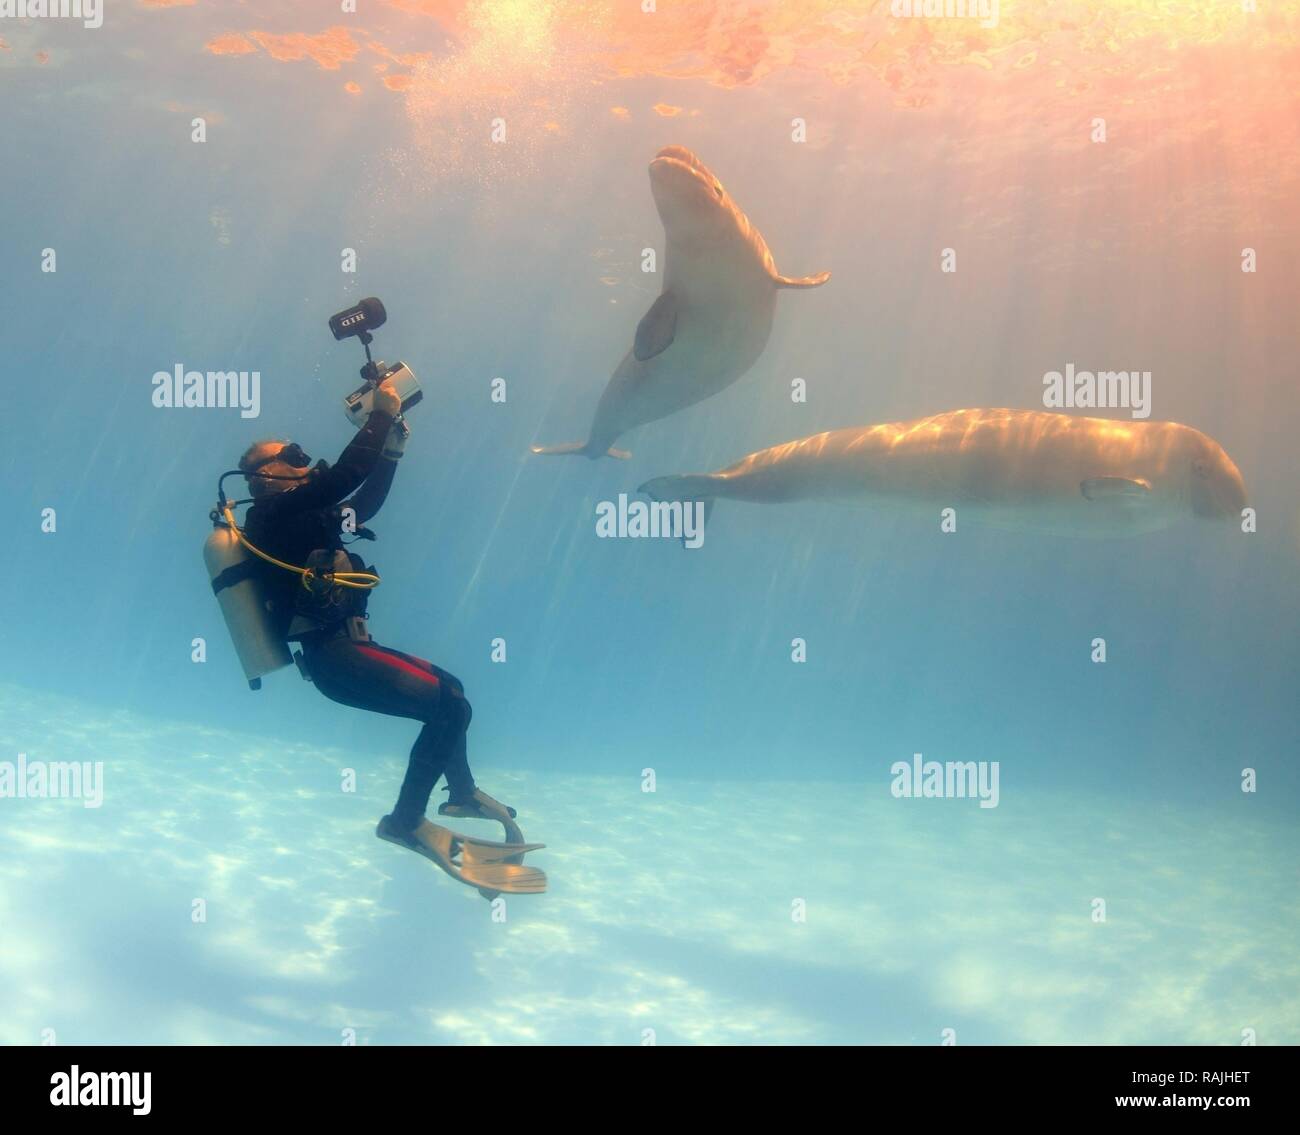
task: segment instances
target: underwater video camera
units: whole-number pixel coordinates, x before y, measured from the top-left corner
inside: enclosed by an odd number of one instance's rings
[[[355,305],[330,317],[328,324],[337,341],[356,336],[365,348],[367,363],[359,370],[364,384],[344,399],[345,414],[357,429],[364,425],[372,410],[374,390],[386,380],[390,381],[401,401],[400,411],[402,415],[422,400],[423,395],[415,375],[406,364],[400,361],[392,366],[372,359],[370,349],[373,338],[371,332],[386,323],[386,311],[379,298],[369,297]],[[409,428],[399,419],[400,427],[404,435]]]

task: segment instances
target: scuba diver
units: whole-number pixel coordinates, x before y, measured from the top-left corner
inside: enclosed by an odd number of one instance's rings
[[[363,525],[380,510],[388,494],[409,433],[393,383],[386,379],[374,385],[370,414],[333,466],[322,460],[313,465],[298,443],[260,440],[245,452],[237,467],[249,484],[252,505],[240,531],[222,494],[219,505],[230,530],[249,553],[224,574],[260,582],[262,605],[272,622],[268,630],[282,652],[285,641],[300,643],[299,668],[324,696],[340,704],[422,723],[394,809],[379,821],[377,836],[426,856],[453,877],[492,899],[498,892],[535,893],[546,889],[545,873],[521,864],[523,855],[544,845],[524,843],[514,812],[476,786],[468,764],[466,742],[472,712],[461,681],[428,661],[376,643],[367,630],[367,597],[379,579],[357,554],[347,551],[342,537],[375,538]],[[425,813],[433,788],[445,776],[450,799],[438,808],[439,815],[494,820],[502,824],[508,841],[501,843],[465,836],[430,822]],[[216,576],[213,591],[234,583]]]

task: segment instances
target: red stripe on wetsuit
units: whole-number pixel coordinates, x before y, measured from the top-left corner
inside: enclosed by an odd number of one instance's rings
[[[435,686],[440,685],[439,680],[431,671],[424,669],[405,659],[368,644],[357,644],[357,648],[368,656],[378,661],[382,661],[425,680],[433,682]]]

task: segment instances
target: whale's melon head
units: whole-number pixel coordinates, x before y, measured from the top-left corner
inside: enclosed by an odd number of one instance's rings
[[[1247,493],[1243,477],[1234,462],[1217,442],[1198,431],[1190,430],[1188,453],[1189,497],[1193,514],[1204,519],[1237,519],[1247,504]]]
[[[685,240],[695,244],[717,242],[736,232],[736,212],[722,184],[693,153],[681,146],[670,146],[659,152],[649,166],[652,194],[669,239]]]

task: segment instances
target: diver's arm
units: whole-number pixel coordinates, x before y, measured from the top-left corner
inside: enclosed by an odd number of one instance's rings
[[[403,455],[409,430],[404,421],[395,421],[390,429],[379,461],[374,470],[347,504],[352,507],[359,522],[363,524],[375,515],[384,504],[393,480],[397,463]]]
[[[354,509],[358,523],[364,524],[378,512],[384,503],[392,483],[397,463],[396,459],[383,456],[373,471],[348,503]]]
[[[371,474],[379,462],[382,449],[393,421],[393,415],[375,406],[365,423],[342,453],[334,466],[317,470],[296,488],[266,498],[261,503],[270,511],[283,513],[304,511],[331,506],[356,490]]]

